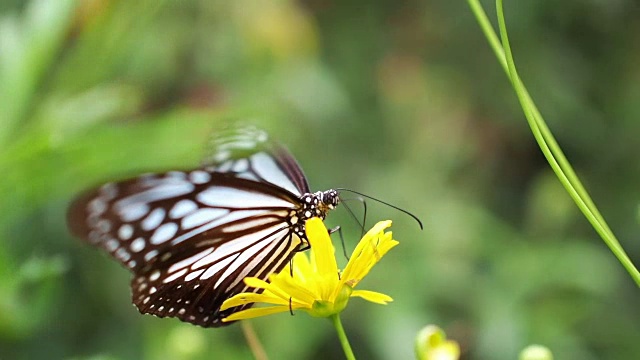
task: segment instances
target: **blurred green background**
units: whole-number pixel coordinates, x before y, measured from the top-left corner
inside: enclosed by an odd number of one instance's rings
[[[423,232],[404,214],[370,202],[370,221],[392,218],[394,235],[402,243],[383,260],[360,286],[390,294],[396,301],[385,307],[354,299],[342,316],[356,354],[363,359],[412,359],[414,335],[425,324],[437,324],[461,344],[464,359],[515,359],[519,350],[531,343],[546,344],[559,359],[630,359],[640,354],[640,291],[572,203],[540,154],[509,84],[464,1],[325,0],[221,1],[0,0],[0,359],[230,359],[251,357],[238,324],[222,329],[201,329],[175,320],[141,316],[130,302],[129,273],[102,253],[71,237],[65,226],[65,208],[74,195],[90,185],[150,170],[183,169],[198,165],[209,133],[219,122],[230,117],[250,119],[287,145],[303,166],[314,190],[343,186],[373,195],[412,211],[426,223]],[[521,0],[504,2],[519,72],[567,154],[632,259],[640,263],[638,232],[640,120],[640,3],[630,0]],[[320,359],[343,356],[330,322],[301,314],[282,314],[252,321],[272,359]],[[360,237],[357,226],[343,209],[330,214],[327,224],[345,226],[348,252]],[[493,1],[484,1],[488,13],[494,15]]]

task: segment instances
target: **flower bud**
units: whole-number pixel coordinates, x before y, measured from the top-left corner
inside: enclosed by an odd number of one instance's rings
[[[428,325],[418,332],[416,339],[416,344],[415,349],[417,358],[421,360],[455,360],[459,359],[460,353],[460,349],[457,342],[450,340],[446,340],[446,335],[442,329],[434,325]]]

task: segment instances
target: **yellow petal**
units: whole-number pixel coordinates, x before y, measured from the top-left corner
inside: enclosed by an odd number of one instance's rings
[[[322,274],[322,276],[318,276],[314,283],[316,290],[317,295],[316,299],[320,300],[324,300],[334,302],[340,291],[342,286],[339,275],[329,273],[331,274]]]
[[[271,307],[253,308],[236,312],[225,318],[221,321],[226,322],[247,319],[279,313],[283,312],[290,311],[289,306],[273,306]],[[292,309],[296,309],[294,306]]]
[[[343,277],[345,281],[354,280],[358,281],[365,277],[376,264],[388,251],[399,243],[391,238],[390,236],[382,236],[378,239],[383,238],[383,242],[380,242],[379,246],[375,247],[365,247],[358,258],[354,259],[354,263],[351,268],[347,269],[350,271],[345,270]]]
[[[303,275],[307,273],[312,273],[313,271],[311,264],[306,254],[302,252],[297,252],[293,258],[293,270],[294,276],[299,275],[297,274]],[[283,273],[287,273],[283,271]]]
[[[393,301],[393,299],[387,295],[382,293],[372,291],[362,290],[354,290],[351,295],[353,297],[360,297],[368,301],[380,304],[385,305],[389,302]]]
[[[392,225],[391,219],[385,221],[381,221],[377,223],[364,235],[354,251],[353,250],[353,255],[356,255],[360,253],[364,247],[369,246],[373,246],[377,245],[376,241],[381,234],[384,234],[384,230]]]
[[[389,220],[379,222],[370,230],[366,233],[356,247],[342,275],[343,281],[347,282],[351,281],[356,283],[349,283],[350,286],[354,286],[360,280],[367,275],[370,270],[390,248],[398,244],[396,241],[391,239],[391,235],[383,233],[383,230],[391,226],[392,222]],[[393,241],[397,244],[392,245]]]
[[[333,273],[337,276],[338,270],[335,255],[335,251],[326,227],[320,218],[311,218],[305,222],[306,233],[312,249],[312,254],[316,268],[318,273],[325,274]]]
[[[254,277],[245,277],[244,280],[245,284],[251,287],[265,289],[269,287],[269,283],[261,279]]]
[[[224,301],[221,306],[221,310],[225,310],[232,307],[244,305],[253,303],[258,302],[280,305],[289,305],[289,301],[278,297],[263,294],[249,293],[240,293]]]
[[[245,284],[251,287],[261,289],[265,289],[264,294],[267,295],[271,295],[279,297],[288,301],[289,295],[284,292],[276,286],[273,285],[265,281],[258,278],[252,277],[248,277],[244,279]]]
[[[287,299],[291,297],[302,303],[306,303],[310,306],[317,297],[317,296],[313,291],[313,289],[303,287],[297,283],[295,278],[285,277],[277,277],[272,279],[272,285],[288,296]]]

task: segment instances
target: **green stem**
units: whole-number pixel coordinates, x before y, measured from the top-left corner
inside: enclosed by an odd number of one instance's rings
[[[333,314],[330,318],[335,328],[342,346],[346,359],[351,360],[355,360],[355,357],[351,348],[350,344],[348,340],[340,319],[339,314]]]
[[[248,345],[253,355],[255,360],[268,360],[268,357],[250,322],[248,320],[240,321],[242,330]]]
[[[502,0],[496,0],[497,11],[502,45],[478,0],[468,0],[469,5],[503,69],[509,78],[517,95],[534,136],[551,167],[569,194],[596,231],[632,277],[640,287],[640,274],[631,261],[615,236],[591,199],[589,195],[572,168],[519,77],[517,73],[509,44],[502,6]]]

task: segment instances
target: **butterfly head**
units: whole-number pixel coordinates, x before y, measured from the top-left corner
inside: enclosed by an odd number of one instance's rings
[[[329,190],[325,191],[321,191],[314,193],[307,193],[301,197],[301,201],[302,207],[299,211],[299,215],[304,221],[312,217],[319,217],[323,219],[325,218],[328,212],[336,207],[340,201],[338,192],[335,190]]]
[[[324,218],[329,211],[335,209],[338,204],[339,204],[340,200],[338,192],[336,190],[330,189],[331,190],[317,192],[313,195],[319,200],[317,206],[318,210],[322,213],[322,218]]]
[[[326,211],[334,209],[339,204],[340,200],[338,192],[335,190],[331,189],[323,192],[319,192],[320,202],[321,206],[325,207],[325,211]]]

